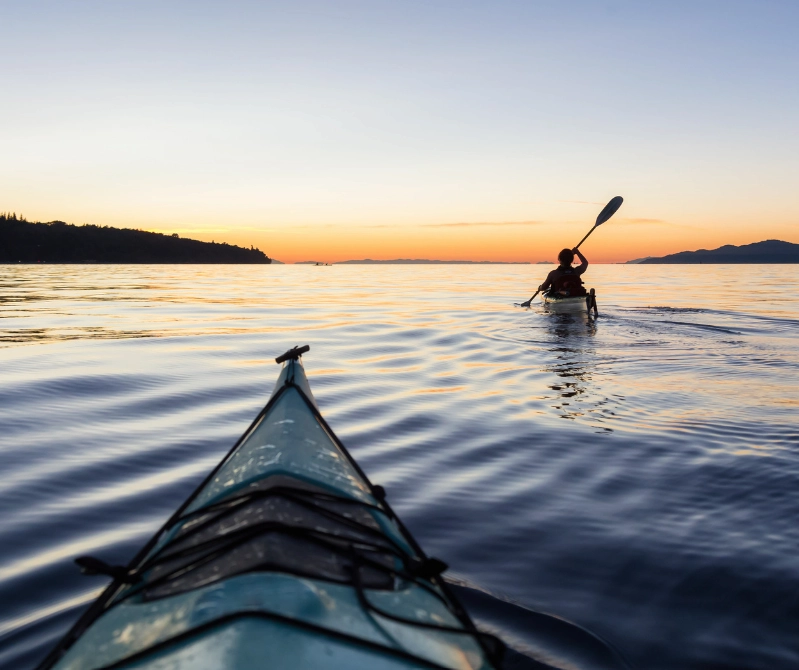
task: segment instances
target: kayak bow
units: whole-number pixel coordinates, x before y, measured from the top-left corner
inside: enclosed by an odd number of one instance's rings
[[[292,349],[276,360],[285,363],[268,403],[232,450],[127,567],[109,565],[88,556],[76,560],[86,573],[111,575],[114,580],[38,668],[65,670],[108,670],[112,668],[190,670],[305,670],[329,668],[488,670],[500,666],[504,645],[495,637],[478,631],[440,575],[447,565],[426,555],[386,502],[383,488],[372,484],[319,413],[299,357],[310,347]]]

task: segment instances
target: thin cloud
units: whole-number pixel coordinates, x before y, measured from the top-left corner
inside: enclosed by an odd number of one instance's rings
[[[674,228],[689,229],[698,229],[698,227],[684,224],[679,224],[656,218],[619,218],[618,222],[622,224],[647,225],[660,225]]]
[[[542,221],[509,221],[505,222],[461,222],[451,223],[429,224],[425,224],[420,227],[435,228],[460,227],[489,227],[512,226],[530,226],[539,225],[543,223]]]
[[[421,228],[482,227],[513,226],[530,226],[543,224],[543,221],[509,221],[505,222],[461,222],[447,223],[425,224],[411,224],[409,227],[401,224],[378,224],[358,227],[376,229],[403,229],[407,227]]]

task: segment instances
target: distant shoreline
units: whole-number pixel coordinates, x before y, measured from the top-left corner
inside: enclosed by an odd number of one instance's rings
[[[648,257],[627,262],[631,264],[766,264],[799,264],[799,245],[779,240],[767,240],[742,246],[727,245],[711,250],[685,251],[661,257]]]
[[[121,229],[108,226],[86,225],[78,226],[59,221],[43,222],[30,222],[13,214],[0,214],[0,264],[68,264],[73,265],[114,264],[269,264],[273,261],[263,252],[253,247],[249,249],[225,243],[207,242],[181,237],[177,234],[168,235],[132,229]]]
[[[0,260],[0,266],[17,266],[70,265],[79,265],[84,266],[91,265],[106,266],[111,265],[115,266],[128,265],[134,266],[143,265],[201,265],[205,266],[210,265],[245,265],[262,264],[269,265],[275,262],[249,261],[136,261],[125,262],[103,261],[95,261],[91,260],[83,261],[10,261]]]
[[[380,260],[365,259],[361,260],[355,260],[339,261],[331,264],[337,265],[352,264],[433,264],[437,265],[442,264],[457,264],[488,265],[498,264],[505,265],[529,265],[529,262],[514,262],[492,261],[447,260],[409,259]]]

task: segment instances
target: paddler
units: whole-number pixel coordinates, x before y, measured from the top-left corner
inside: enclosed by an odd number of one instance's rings
[[[559,267],[551,271],[545,281],[539,286],[539,291],[545,291],[549,289],[550,294],[557,294],[565,297],[587,295],[580,276],[584,273],[589,265],[588,261],[578,249],[562,249],[558,255]],[[577,267],[571,267],[576,255],[581,262]]]

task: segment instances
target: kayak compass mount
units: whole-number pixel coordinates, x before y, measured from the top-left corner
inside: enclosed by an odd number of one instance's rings
[[[302,346],[295,346],[276,358],[275,361],[278,365],[282,363],[289,360],[295,360],[299,359],[302,355],[310,350],[310,345],[304,345]]]

